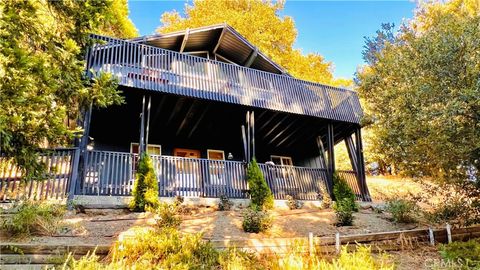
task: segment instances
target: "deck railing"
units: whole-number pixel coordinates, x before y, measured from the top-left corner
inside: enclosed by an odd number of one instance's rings
[[[199,98],[226,102],[318,117],[346,122],[359,123],[363,114],[356,92],[297,79],[284,74],[280,75],[176,52],[155,47],[103,36],[90,35],[97,43],[90,47],[86,55],[88,75],[93,76],[97,72],[110,72],[118,79],[120,85],[157,91]]]
[[[246,177],[246,163],[237,161],[198,159],[168,156],[151,155],[159,187],[159,197],[170,197],[178,195],[189,197],[210,197],[217,198],[224,194],[230,198],[249,198]],[[131,195],[135,178],[137,154],[100,151],[88,151],[85,160],[85,178],[78,193],[86,195]],[[309,200],[317,200],[321,185],[325,185],[326,173],[324,169],[307,168],[288,166],[268,166],[264,164],[259,164],[276,199],[285,199],[287,195],[291,195],[298,199]]]
[[[42,174],[30,179],[25,179],[25,172],[15,165],[12,160],[4,156],[0,156],[0,201],[16,200],[21,199],[32,199],[36,200],[51,199],[63,199],[69,191],[69,189],[74,173],[74,158],[80,153],[75,149],[57,149],[53,150],[47,150],[39,155],[39,161],[46,167]]]

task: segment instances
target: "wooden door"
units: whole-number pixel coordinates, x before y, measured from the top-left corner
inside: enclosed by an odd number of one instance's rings
[[[174,150],[174,156],[190,158],[199,158],[201,157],[200,152],[199,150],[190,149],[176,148]]]

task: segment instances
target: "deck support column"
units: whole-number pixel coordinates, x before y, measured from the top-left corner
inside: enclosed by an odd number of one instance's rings
[[[327,182],[330,193],[331,198],[334,200],[333,189],[334,182],[333,181],[333,176],[335,171],[335,167],[334,146],[334,125],[330,122],[327,127],[327,152],[328,156],[327,169],[327,173],[328,177]]]
[[[90,125],[92,112],[92,103],[86,108],[82,110],[81,117],[77,120],[77,124],[83,128],[83,133],[81,137],[75,141],[75,146],[79,148],[78,169],[78,173],[76,179],[71,180],[76,182],[71,184],[75,186],[75,189],[72,191],[75,193],[79,192],[83,188],[83,184],[85,177],[85,168],[84,164],[86,159],[89,136]]]
[[[360,186],[359,187],[362,193],[363,200],[366,201],[371,201],[371,199],[368,188],[366,184],[365,166],[364,161],[363,146],[361,132],[361,128],[359,127],[355,130],[356,150],[356,157],[358,170],[357,171],[358,178]]]

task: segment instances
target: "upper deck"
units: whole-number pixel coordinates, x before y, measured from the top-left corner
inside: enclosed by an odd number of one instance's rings
[[[91,38],[97,41],[87,52],[87,68],[89,76],[93,76],[93,72],[110,72],[118,79],[119,85],[154,91],[230,103],[310,116],[339,121],[359,124],[363,113],[357,93],[353,91],[297,79],[285,74],[276,74],[177,52],[134,42],[91,34]]]

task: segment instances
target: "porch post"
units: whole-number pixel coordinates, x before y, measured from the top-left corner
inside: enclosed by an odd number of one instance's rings
[[[79,149],[78,170],[78,175],[73,180],[80,183],[72,183],[76,188],[77,186],[79,190],[83,188],[83,182],[85,178],[85,166],[84,166],[86,158],[89,134],[92,110],[92,103],[82,113],[84,119],[78,119],[77,124],[82,126],[83,130],[83,133],[79,140],[76,140],[75,145]],[[78,192],[78,190],[74,190],[74,192]]]
[[[333,176],[335,171],[335,167],[334,146],[334,127],[332,123],[329,123],[327,127],[327,142],[328,162],[327,166],[328,172],[328,181],[329,189],[331,193],[331,197],[334,201],[333,191],[333,187],[334,185],[333,180]]]
[[[344,141],[346,146],[352,168],[355,172],[358,172],[358,168],[357,151],[351,136],[352,135],[345,137]]]
[[[365,202],[366,201],[371,201],[371,199],[368,188],[366,184],[365,168],[363,151],[363,147],[361,133],[361,129],[359,126],[355,131],[356,147],[357,161],[358,167],[358,171],[357,173],[361,184],[360,188],[362,192],[362,196]]]
[[[145,96],[143,96],[142,107],[140,118],[141,123],[140,124],[140,131],[139,150],[139,156],[140,158],[144,151],[144,140],[145,138],[144,129],[145,116],[144,118],[145,110]]]

